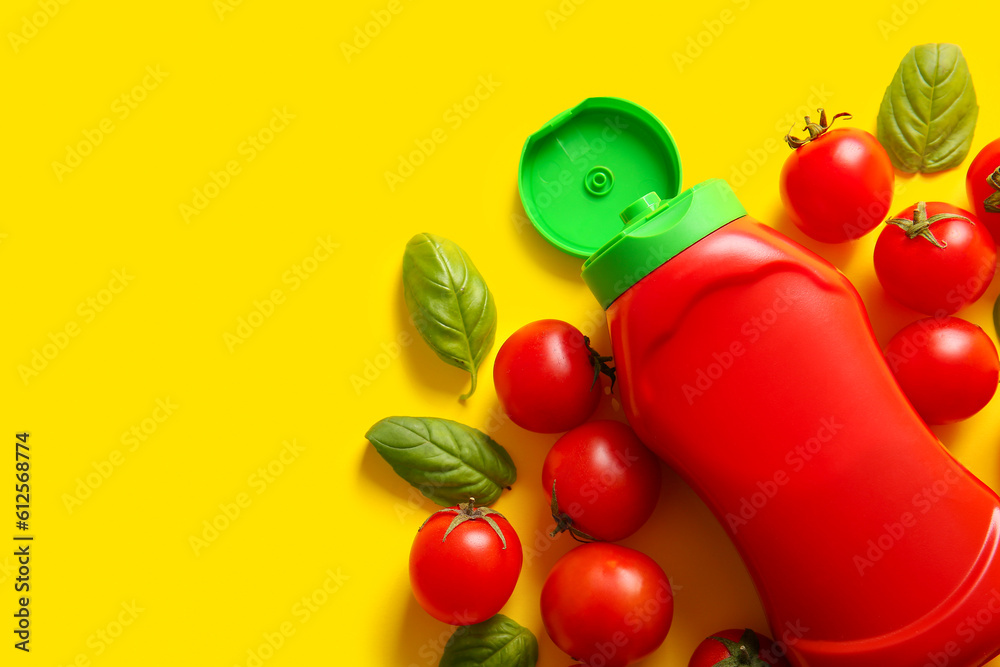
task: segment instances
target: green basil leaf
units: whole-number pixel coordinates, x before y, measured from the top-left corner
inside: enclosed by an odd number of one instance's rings
[[[403,260],[403,276],[405,301],[418,332],[444,362],[471,372],[471,388],[460,400],[464,400],[473,394],[476,388],[478,367],[492,347],[497,326],[495,301],[484,280],[468,256],[457,244],[443,237],[423,233],[416,235],[408,242]]]
[[[475,625],[458,627],[446,645],[439,667],[535,667],[538,660],[538,642],[532,632],[502,614],[498,614],[487,621]]]
[[[877,120],[877,137],[887,151],[894,165],[903,172],[935,172],[958,166],[969,152],[979,111],[975,90],[967,64],[960,48],[952,44],[925,44],[912,48],[903,59],[884,95]]]
[[[502,491],[516,481],[516,468],[507,451],[487,435],[476,429],[447,419],[406,417],[389,417],[378,422],[367,431],[366,437],[380,454],[400,476],[413,485],[431,500],[444,506],[453,506],[474,497],[477,505],[490,505],[498,499]]]

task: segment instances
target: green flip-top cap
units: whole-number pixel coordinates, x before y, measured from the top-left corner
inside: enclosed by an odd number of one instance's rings
[[[719,179],[707,180],[678,195],[681,181],[681,166],[677,146],[664,124],[643,107],[618,97],[590,97],[575,107],[556,116],[528,138],[522,151],[518,173],[518,186],[524,208],[535,227],[551,243],[565,252],[588,258],[583,267],[583,279],[604,308],[651,271],[716,229],[747,214],[729,186]]]
[[[555,246],[566,252],[582,257],[589,256],[620,230],[619,212],[640,196],[654,191],[669,199],[680,191],[681,168],[677,147],[666,127],[649,111],[627,100],[613,97],[593,97],[556,116],[526,140],[519,163],[518,187],[526,213],[540,233]]]

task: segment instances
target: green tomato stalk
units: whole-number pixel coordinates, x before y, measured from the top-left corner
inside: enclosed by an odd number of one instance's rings
[[[483,519],[496,533],[500,537],[504,551],[507,547],[506,540],[500,527],[489,515],[496,515],[507,520],[502,514],[486,507],[475,507],[475,499],[471,497],[468,503],[461,503],[458,508],[446,508],[433,513],[418,529],[419,533],[433,517],[442,513],[453,513],[457,515],[453,520],[442,537],[443,543],[452,531],[465,521]]]
[[[909,239],[913,239],[919,236],[927,240],[938,248],[943,249],[947,247],[947,243],[937,239],[929,229],[929,225],[942,219],[953,218],[969,221],[966,217],[952,213],[943,213],[927,218],[926,202],[919,201],[911,219],[903,218],[894,218],[887,220],[887,224],[894,224],[903,229]]]

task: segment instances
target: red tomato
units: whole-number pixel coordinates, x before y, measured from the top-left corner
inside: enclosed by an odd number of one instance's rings
[[[997,351],[990,337],[979,327],[956,317],[920,319],[899,331],[889,342],[885,351],[886,358],[902,389],[924,421],[929,424],[944,424],[966,419],[987,405],[996,391],[1000,370]]]
[[[595,358],[586,339],[580,331],[566,322],[551,319],[533,322],[519,329],[506,340],[498,352],[493,369],[494,381],[498,397],[505,411],[516,424],[531,431],[549,433],[566,431],[584,422],[595,410],[603,393],[603,387],[596,375],[608,357]]]
[[[439,620],[455,625],[469,625],[482,622],[497,614],[509,598],[518,579],[522,564],[522,548],[517,534],[502,515],[487,508],[475,508],[470,502],[434,513],[418,531],[411,549],[409,566],[411,585],[416,599],[427,612]]]
[[[785,161],[780,177],[781,198],[792,219],[801,230],[814,239],[826,242],[840,242],[861,237],[883,221],[891,206],[894,184],[894,171],[888,154],[872,134],[856,128],[842,128],[826,132],[825,112],[821,111],[821,124],[810,123],[807,116],[807,129],[816,137],[795,148]],[[792,138],[790,145],[801,142]]]
[[[671,587],[666,575],[653,559],[638,551],[614,544],[596,542],[575,547],[556,562],[544,583],[541,596],[541,609],[543,621],[548,634],[560,649],[587,665],[601,665],[605,667],[623,667],[642,659],[661,645],[667,634],[672,620],[673,602]]]
[[[750,629],[741,630],[730,629],[717,633],[706,639],[697,647],[690,660],[689,667],[714,667],[721,664],[728,659],[733,659],[725,665],[745,665],[749,667],[790,667],[788,661],[782,657],[786,654],[782,647],[776,648],[771,639]]]
[[[935,202],[919,203],[900,212],[880,233],[874,249],[874,266],[877,277],[888,294],[904,305],[929,315],[942,316],[953,313],[977,300],[987,289],[996,268],[996,247],[990,234],[972,213],[945,203]]]
[[[968,197],[977,216],[990,232],[995,242],[1000,238],[1000,138],[985,146],[977,155],[970,165],[966,179]]]
[[[555,493],[553,513],[559,525],[556,530],[571,530],[583,538],[610,541],[620,540],[636,532],[650,517],[659,497],[661,474],[658,458],[641,443],[630,427],[617,421],[592,421],[570,430],[555,443],[546,457],[543,468],[543,487],[550,499]]]

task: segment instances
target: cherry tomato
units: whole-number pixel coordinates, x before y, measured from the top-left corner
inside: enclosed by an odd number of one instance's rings
[[[771,639],[750,629],[741,630],[730,629],[716,633],[699,644],[691,658],[688,667],[715,667],[719,665],[745,665],[749,667],[791,667],[784,657],[784,651],[779,652]]]
[[[921,319],[905,327],[890,340],[885,351],[885,356],[903,391],[927,424],[944,424],[966,419],[981,410],[991,399],[996,391],[1000,370],[997,351],[990,337],[980,327],[955,317]]]
[[[666,575],[653,559],[638,551],[614,544],[596,542],[575,547],[556,562],[544,583],[541,596],[541,614],[548,634],[559,648],[584,664],[608,667],[623,667],[642,659],[661,645],[667,634],[672,620],[673,602],[671,587]]]
[[[945,203],[935,202],[920,202],[901,212],[886,224],[879,236],[874,249],[874,266],[877,277],[888,294],[904,305],[929,315],[942,316],[953,313],[977,300],[987,289],[996,268],[996,247],[990,234],[972,213]]]
[[[584,422],[595,410],[604,391],[598,375],[609,358],[599,357],[590,350],[588,341],[578,329],[563,321],[550,319],[533,322],[519,329],[506,340],[498,352],[493,369],[495,387],[502,407],[514,422],[525,429],[542,433],[554,433],[568,430]]]
[[[856,128],[844,128],[828,131],[825,112],[821,109],[820,124],[812,123],[806,116],[806,125],[810,138],[802,140],[790,136],[785,138],[794,149],[785,161],[780,177],[781,198],[793,221],[804,233],[817,240],[827,242],[840,242],[861,237],[883,221],[891,206],[894,184],[894,171],[888,154],[872,134]]]
[[[661,474],[658,458],[641,443],[630,427],[618,421],[592,421],[570,430],[555,443],[546,457],[543,468],[543,487],[553,502],[553,514],[557,522],[557,531],[570,530],[582,538],[609,541],[620,540],[636,532],[650,517],[659,497]]]
[[[980,220],[987,228],[995,241],[1000,240],[1000,138],[985,146],[977,155],[970,165],[966,179],[967,192],[974,211]]]
[[[477,508],[471,502],[439,511],[429,517],[419,530],[411,549],[409,567],[411,584],[415,597],[421,606],[436,619],[455,625],[469,625],[482,622],[497,614],[509,598],[518,579],[522,564],[522,548],[517,534],[502,515],[487,508]]]

